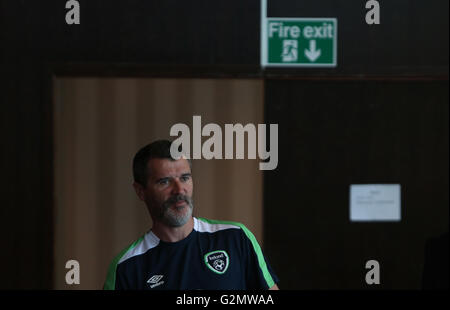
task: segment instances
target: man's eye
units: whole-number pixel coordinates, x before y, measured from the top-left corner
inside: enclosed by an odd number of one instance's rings
[[[167,185],[169,181],[168,179],[161,179],[163,180],[159,180],[158,183],[160,185]]]
[[[186,175],[187,176],[183,176],[182,175],[181,180],[185,182],[189,180],[190,178],[190,176]]]

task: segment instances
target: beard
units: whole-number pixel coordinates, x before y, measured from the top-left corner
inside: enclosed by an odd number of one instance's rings
[[[180,227],[184,225],[188,222],[192,215],[193,211],[193,199],[189,196],[178,194],[179,195],[174,195],[162,203],[157,217],[161,222],[167,226],[172,227]],[[185,205],[178,207],[173,205],[181,201],[187,202]]]

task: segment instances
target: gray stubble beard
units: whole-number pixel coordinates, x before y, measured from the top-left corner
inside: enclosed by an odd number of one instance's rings
[[[161,211],[158,217],[161,222],[170,227],[180,227],[186,224],[192,216],[194,204],[193,203],[193,199],[187,196],[183,195],[177,195],[164,202],[162,206]],[[182,215],[177,214],[177,212],[170,208],[173,204],[181,200],[186,202],[188,206],[184,206],[183,209],[187,207],[189,209]]]

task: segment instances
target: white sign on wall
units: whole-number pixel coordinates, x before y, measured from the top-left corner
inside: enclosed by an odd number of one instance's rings
[[[350,221],[401,221],[401,188],[400,184],[352,184],[350,187]]]

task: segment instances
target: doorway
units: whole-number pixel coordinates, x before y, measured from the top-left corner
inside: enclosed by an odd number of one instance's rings
[[[54,156],[55,160],[54,189],[55,202],[54,215],[55,230],[54,243],[54,289],[101,289],[111,260],[123,249],[151,228],[151,220],[145,206],[134,194],[131,166],[132,160],[138,149],[156,139],[170,139],[170,127],[177,123],[185,123],[192,129],[193,115],[201,115],[203,123],[215,123],[223,127],[226,123],[256,124],[263,123],[263,81],[258,79],[93,78],[59,77],[54,82]],[[246,225],[262,244],[262,174],[257,160],[202,160],[193,160],[195,216],[240,222]],[[65,262],[74,259],[80,263],[80,285],[68,285],[65,281]]]

